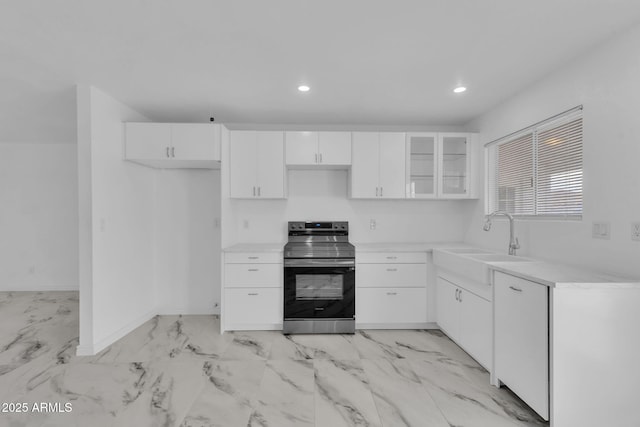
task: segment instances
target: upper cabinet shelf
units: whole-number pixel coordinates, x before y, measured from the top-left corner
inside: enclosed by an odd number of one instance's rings
[[[125,123],[125,159],[137,163],[156,168],[203,168],[214,169],[220,167],[221,151],[221,125],[217,124],[183,123]]]
[[[406,198],[437,198],[450,199],[475,197],[474,183],[471,178],[472,154],[471,145],[475,134],[465,133],[432,133],[421,132],[417,133],[408,133],[406,140]]]
[[[291,167],[308,167],[312,166],[329,167],[339,167],[346,168],[352,164],[351,155],[351,132],[315,132],[304,131],[300,132],[285,132],[285,150],[286,166]]]

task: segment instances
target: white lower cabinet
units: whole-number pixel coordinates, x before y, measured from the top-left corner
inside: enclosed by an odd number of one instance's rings
[[[368,252],[356,255],[356,318],[357,326],[367,328],[397,329],[426,326],[427,318],[427,259],[426,252],[406,253],[380,252]]]
[[[356,294],[357,307],[356,310],[356,318],[359,323],[368,324],[386,324],[391,325],[395,323],[423,323],[427,321],[426,304],[426,288],[358,288]]]
[[[281,289],[273,288],[235,288],[235,289],[225,289],[225,322],[229,330],[263,329],[268,325],[282,324],[282,294]]]
[[[222,311],[222,330],[268,330],[281,329],[283,320],[283,272],[282,253],[268,252],[229,252],[225,254]]]
[[[492,348],[492,307],[491,302],[461,287],[438,275],[437,280],[437,322],[441,329],[477,361],[487,369],[491,370]]]
[[[495,345],[495,378],[506,385],[533,409],[545,419],[549,420],[549,359],[548,288],[543,285],[495,271],[494,275]]]

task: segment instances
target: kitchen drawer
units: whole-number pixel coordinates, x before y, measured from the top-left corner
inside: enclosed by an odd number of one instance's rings
[[[382,323],[386,324],[399,323],[423,323],[427,321],[427,303],[426,288],[390,288],[359,288],[356,292],[356,321],[359,323]]]
[[[283,264],[225,264],[225,287],[282,287],[283,283]]]
[[[356,263],[426,263],[427,259],[425,252],[367,252],[359,253],[356,248]]]
[[[283,301],[282,292],[281,288],[237,288],[237,289],[225,289],[224,312],[224,319],[227,329],[242,329],[243,325],[253,329],[259,329],[260,325],[269,326],[267,325],[281,324],[283,320],[283,311],[282,307]]]
[[[361,264],[356,267],[356,285],[359,287],[426,287],[427,277],[427,269],[426,264]]]
[[[225,254],[225,263],[253,263],[251,264],[260,263],[283,263],[283,254],[280,252],[229,252]]]

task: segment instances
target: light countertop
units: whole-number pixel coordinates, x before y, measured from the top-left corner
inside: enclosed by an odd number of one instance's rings
[[[420,242],[410,243],[394,242],[372,243],[360,243],[352,242],[356,248],[356,254],[359,252],[429,252],[434,249],[443,248],[448,248],[471,247],[461,242]]]
[[[277,243],[241,243],[230,246],[223,249],[223,252],[229,253],[234,252],[283,252],[284,244],[286,243],[281,242]]]
[[[494,262],[488,263],[491,269],[513,275],[524,279],[533,281],[550,287],[579,288],[628,287],[640,287],[640,281],[637,279],[632,279],[615,275],[593,271],[589,269],[538,261],[531,262]]]

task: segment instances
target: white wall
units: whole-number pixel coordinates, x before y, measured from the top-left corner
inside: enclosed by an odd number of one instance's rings
[[[236,242],[285,242],[287,233],[287,221],[302,220],[347,220],[350,225],[350,240],[357,243],[380,242],[389,242],[460,241],[464,238],[473,208],[478,202],[472,200],[456,201],[382,200],[355,200],[347,198],[348,184],[348,174],[346,170],[289,170],[288,175],[289,191],[287,200],[231,200]],[[376,220],[376,230],[370,230],[370,220]],[[245,228],[245,221],[248,221],[249,227]]]
[[[481,143],[486,143],[580,104],[584,106],[584,211],[583,221],[517,221],[516,229],[522,248],[519,253],[539,258],[588,267],[640,278],[640,243],[630,240],[631,222],[640,220],[640,128],[637,124],[640,111],[640,58],[636,53],[640,44],[640,27],[636,27],[572,62],[466,126],[481,133]],[[506,251],[508,238],[508,224],[496,221],[490,233],[482,232],[484,202],[476,207],[466,240],[477,244]],[[600,240],[591,238],[591,224],[595,220],[611,222],[611,240]]]
[[[123,161],[123,121],[148,121],[145,117],[96,88],[80,86],[78,90],[78,149],[80,237],[80,339],[79,354],[93,354],[113,342],[156,314],[157,306],[154,278],[154,202],[155,180],[154,170]]]
[[[204,314],[219,313],[220,289],[220,171],[201,169],[186,170],[176,169],[156,170],[157,187],[156,214],[156,271],[159,305],[159,314]]]
[[[76,143],[48,143],[0,143],[0,256],[2,267],[0,271],[0,291],[78,290],[78,233]]]

